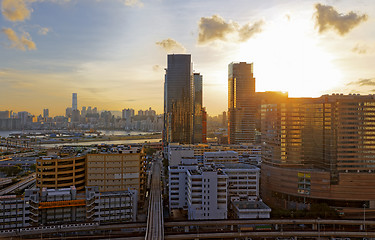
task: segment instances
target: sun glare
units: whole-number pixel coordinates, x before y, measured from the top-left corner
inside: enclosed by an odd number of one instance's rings
[[[340,82],[342,77],[340,71],[333,63],[334,57],[319,44],[319,40],[310,36],[314,33],[310,20],[290,20],[284,18],[279,21],[272,22],[267,26],[262,35],[255,39],[242,44],[238,59],[245,59],[254,63],[254,72],[256,79],[257,91],[287,91],[291,97],[317,97],[337,86]]]

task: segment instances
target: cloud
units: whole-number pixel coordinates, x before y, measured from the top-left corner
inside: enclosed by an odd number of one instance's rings
[[[47,35],[48,33],[49,31],[50,33],[50,29],[46,27],[43,27],[38,30],[38,34],[43,35]]]
[[[123,3],[127,6],[132,6],[130,7],[135,6],[142,7],[145,5],[139,0],[123,0]]]
[[[264,24],[263,20],[258,21],[253,24],[247,23],[241,27],[237,22],[233,21],[225,21],[225,19],[218,15],[214,15],[211,17],[201,17],[199,23],[199,27],[198,44],[206,44],[217,40],[226,41],[228,36],[233,34],[237,34],[237,37],[236,37],[230,41],[239,41],[241,42],[246,41],[257,33],[260,33]]]
[[[251,25],[252,24],[247,24],[240,28],[238,32],[240,41],[242,42],[246,41],[251,38],[254,34],[262,32],[262,27],[264,23],[264,21],[262,20],[260,20]]]
[[[364,79],[359,79],[358,81],[354,81],[347,84],[347,85],[351,85],[366,86],[375,86],[375,78],[368,78]]]
[[[317,3],[319,4],[315,4],[316,12],[314,13],[316,22],[316,27],[319,28],[319,33],[322,33],[330,29],[336,30],[342,36],[346,34],[351,30],[362,22],[366,21],[368,18],[367,14],[360,15],[352,11],[346,14],[338,13],[334,7]]]
[[[156,42],[156,46],[157,45],[163,48],[165,51],[170,52],[177,52],[184,53],[186,52],[186,48],[181,44],[175,40],[170,38],[163,40],[159,42]]]
[[[7,37],[9,41],[11,41],[12,44],[9,46],[12,48],[16,48],[24,51],[28,49],[29,50],[36,50],[36,46],[34,42],[33,42],[29,33],[25,32],[23,33],[21,37],[18,37],[15,31],[10,28],[3,28],[2,31]]]
[[[368,52],[369,48],[367,45],[363,45],[357,44],[352,50],[352,52],[360,54],[366,54]]]
[[[32,2],[32,0],[3,0],[2,3],[2,13],[5,18],[10,21],[23,21],[30,18],[30,16],[32,9],[29,8],[28,5],[29,2]]]

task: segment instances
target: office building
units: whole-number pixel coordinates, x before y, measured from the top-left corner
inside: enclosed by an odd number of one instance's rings
[[[77,94],[78,93],[72,93],[72,110],[78,110]]]
[[[192,111],[191,107],[192,103],[191,85],[192,73],[192,69],[191,54],[173,54],[168,56],[168,62],[165,76],[164,91],[164,129],[163,138],[165,143],[175,142],[182,143],[191,143],[191,119]]]
[[[191,143],[202,143],[203,141],[203,110],[204,112],[203,105],[203,90],[202,81],[203,77],[199,73],[195,73],[193,74],[192,95],[192,124],[191,122],[192,130],[192,134],[191,132],[192,139]]]
[[[239,62],[241,63],[231,63],[228,67],[228,117],[229,121],[228,126],[228,140],[229,144],[250,143],[255,143],[256,102],[255,99],[255,79],[253,75],[253,64],[251,63]]]
[[[262,192],[263,200],[273,206],[294,209],[308,209],[313,203],[326,203],[340,212],[343,217],[350,218],[363,218],[364,205],[366,209],[366,217],[375,217],[372,213],[375,206],[375,191],[372,186],[375,179],[375,165],[373,160],[375,151],[375,95],[324,95],[319,98],[299,98],[273,104],[271,103],[262,105],[262,142],[264,142],[262,165]]]

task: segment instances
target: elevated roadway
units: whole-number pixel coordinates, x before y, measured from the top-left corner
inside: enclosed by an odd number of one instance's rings
[[[10,186],[4,189],[0,190],[0,196],[5,195],[14,191],[18,189],[23,189],[35,183],[36,180],[35,173],[34,174],[24,177],[21,181]]]
[[[161,179],[161,170],[160,161],[154,161],[152,164],[152,175],[149,201],[147,221],[147,227],[146,231],[145,240],[164,240],[164,226],[163,213],[162,202],[161,183],[160,185]]]

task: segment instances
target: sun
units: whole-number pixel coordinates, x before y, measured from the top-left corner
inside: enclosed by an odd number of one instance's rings
[[[340,69],[334,64],[335,56],[334,54],[325,50],[322,43],[323,39],[318,36],[312,26],[311,19],[297,19],[290,21],[285,18],[268,23],[268,25],[260,36],[241,45],[237,58],[246,60],[254,63],[254,75],[256,79],[256,91],[287,91],[290,97],[317,97],[333,88],[337,88],[341,81],[342,77]]]

